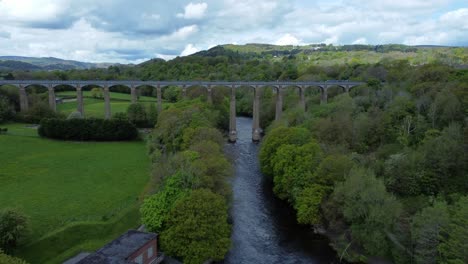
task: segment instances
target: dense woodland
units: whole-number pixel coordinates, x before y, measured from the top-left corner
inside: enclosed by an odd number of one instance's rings
[[[190,56],[167,61],[157,59],[135,66],[112,66],[107,69],[57,71],[3,72],[6,79],[74,79],[209,80],[357,80],[367,82],[345,94],[338,87],[330,88],[328,105],[320,105],[319,89],[307,88],[307,109],[305,113],[296,107],[298,102],[297,90],[290,88],[285,95],[285,112],[280,120],[273,122],[275,96],[269,88],[262,92],[261,123],[266,133],[261,146],[260,159],[263,173],[273,181],[275,195],[291,204],[297,212],[297,221],[327,235],[342,259],[365,262],[375,259],[383,259],[398,263],[468,263],[468,177],[467,173],[468,125],[468,48],[416,48],[401,46],[361,46],[335,48],[317,45],[322,49],[276,48],[270,46],[218,47]],[[199,263],[207,259],[222,259],[229,248],[229,228],[227,211],[230,193],[226,180],[230,175],[229,163],[222,153],[223,133],[227,127],[228,102],[226,91],[218,90],[215,95],[215,104],[210,106],[200,97],[202,90],[194,88],[188,94],[192,99],[179,102],[159,113],[155,128],[148,142],[153,165],[154,193],[141,205],[142,220],[150,229],[161,233],[161,245],[168,253],[191,263]],[[5,87],[0,90],[0,121],[17,118],[18,96],[14,89]],[[253,94],[248,88],[237,91],[237,110],[240,115],[251,115]],[[171,87],[164,90],[164,100],[175,102],[181,98],[178,88]],[[30,95],[38,105],[47,98],[38,86]],[[53,115],[39,106],[31,116]],[[200,236],[213,238],[210,243],[200,244],[193,242]],[[200,219],[195,211],[203,211],[212,217]],[[155,96],[150,89],[143,89],[142,94]],[[187,219],[197,224],[198,228],[187,226]],[[194,251],[188,252],[183,250],[188,244]]]

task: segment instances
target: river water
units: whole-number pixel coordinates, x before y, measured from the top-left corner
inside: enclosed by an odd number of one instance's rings
[[[270,181],[265,180],[260,171],[258,157],[259,145],[252,142],[252,118],[237,117],[237,128],[238,138],[237,142],[226,146],[226,151],[231,157],[234,164],[235,174],[232,180],[233,198],[231,213],[233,223],[232,242],[232,247],[225,259],[224,264],[247,263],[337,263],[336,254],[328,244],[328,240],[321,236],[315,235],[309,227],[300,226],[296,223],[294,210],[284,202],[277,199],[272,192],[272,185]]]

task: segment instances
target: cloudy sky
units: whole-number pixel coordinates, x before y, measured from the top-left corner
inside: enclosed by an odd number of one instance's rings
[[[136,63],[157,57],[168,59],[189,54],[220,44],[233,43],[237,44],[252,43],[291,44],[296,45],[314,43],[351,44],[368,44],[401,43],[411,45],[423,44],[468,46],[468,0],[462,0],[199,0],[23,0],[0,0],[0,55],[12,55],[45,57],[49,56],[82,61]]]

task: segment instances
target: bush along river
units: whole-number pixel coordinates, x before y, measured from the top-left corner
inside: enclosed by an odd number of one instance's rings
[[[236,144],[227,144],[226,149],[234,164],[235,174],[232,180],[233,199],[230,212],[233,223],[232,236],[232,247],[223,262],[227,264],[251,263],[339,263],[335,251],[329,246],[327,238],[315,234],[310,227],[297,225],[295,211],[287,203],[277,199],[274,195],[271,181],[264,178],[261,172],[258,157],[259,145],[252,142],[252,118],[237,117],[237,128],[238,138]]]

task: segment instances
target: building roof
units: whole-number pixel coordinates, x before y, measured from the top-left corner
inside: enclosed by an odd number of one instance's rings
[[[83,259],[76,264],[124,264],[133,263],[126,259],[142,247],[147,243],[152,240],[157,238],[157,234],[144,232],[133,230],[129,230],[118,238],[109,243],[94,253]]]

